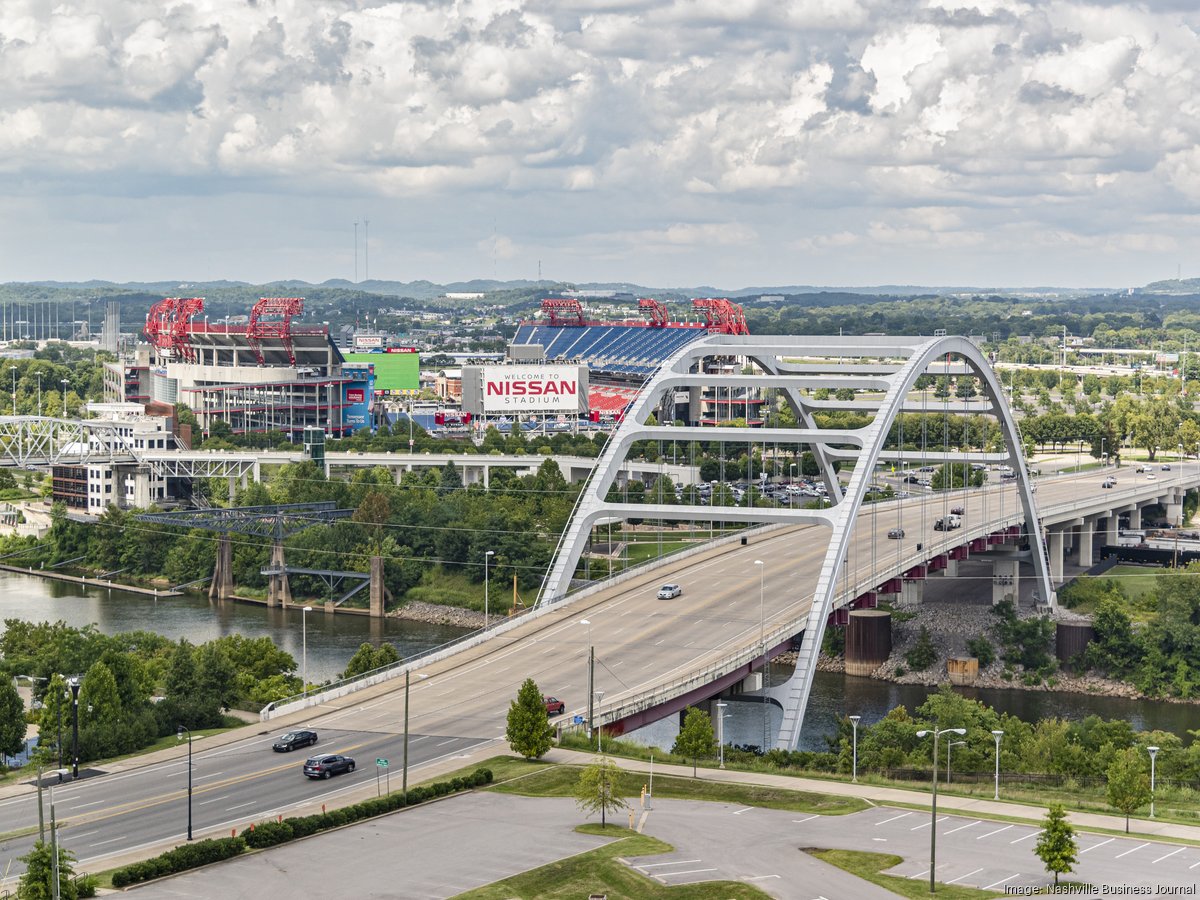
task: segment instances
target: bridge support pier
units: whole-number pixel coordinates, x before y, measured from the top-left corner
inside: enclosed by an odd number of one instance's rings
[[[1053,526],[1048,529],[1048,551],[1050,571],[1050,580],[1054,586],[1062,584],[1064,567],[1064,541],[1065,533],[1062,528]]]
[[[1118,537],[1119,515],[1115,512],[1105,519],[1105,535],[1104,544],[1111,546],[1116,546]]]
[[[1129,526],[1131,530],[1137,530],[1142,527],[1141,516],[1141,506],[1136,504],[1135,504],[1129,515]]]
[[[1183,522],[1183,496],[1177,491],[1173,491],[1168,500],[1164,505],[1166,518],[1177,527],[1182,526]]]
[[[280,607],[287,608],[292,605],[292,599],[289,578],[285,570],[285,562],[283,545],[281,540],[275,540],[272,544],[270,563],[271,568],[278,571],[269,576],[267,602],[267,607]]]
[[[1084,518],[1082,525],[1080,526],[1078,542],[1078,556],[1080,568],[1090,568],[1094,563],[1093,549],[1096,519]]]
[[[383,618],[385,613],[384,561],[381,556],[372,556],[370,562],[369,615],[374,618]]]
[[[899,596],[899,605],[904,606],[914,606],[921,605],[923,599],[924,579],[903,579],[901,593]]]
[[[218,540],[214,570],[209,590],[209,600],[224,601],[229,599],[233,596],[232,552],[231,535],[227,533],[222,533]]]
[[[958,577],[959,571],[959,559],[947,558],[945,566],[942,572],[943,577],[948,578],[954,578]]]
[[[1018,604],[1019,594],[1019,562],[1015,559],[993,559],[992,564],[993,569],[992,586],[992,605],[996,606],[1005,600],[1012,602],[1015,608]]]

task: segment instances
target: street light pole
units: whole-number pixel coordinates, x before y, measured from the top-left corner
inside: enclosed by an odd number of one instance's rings
[[[1155,790],[1156,756],[1160,749],[1158,746],[1149,746],[1147,749],[1149,753],[1151,761],[1151,782],[1150,789],[1151,791],[1150,814],[1151,819],[1155,817]]]
[[[852,762],[852,782],[857,783],[857,726],[862,716],[856,715],[848,716],[852,726],[853,741]]]
[[[594,705],[593,700],[595,652],[592,642],[591,625],[590,620],[584,619],[579,623],[588,626],[589,662],[587,681],[588,713],[587,722],[587,737],[590,739],[594,721]]]
[[[12,397],[13,415],[17,415],[16,394],[16,380],[17,366],[11,364],[10,368],[12,375]]]
[[[1000,763],[1000,748],[1001,740],[1004,734],[1003,730],[996,729],[991,732],[995,740],[995,767],[994,790],[994,800],[999,801],[999,785]]]
[[[599,708],[602,702],[602,698],[605,693],[605,689],[599,689],[595,691],[596,701],[596,708],[597,716],[599,713]],[[600,726],[598,723],[596,727],[597,745],[597,751],[602,753],[602,748],[601,744],[602,738],[602,731]]]
[[[54,781],[49,785],[50,801],[51,848],[51,875],[52,879],[51,892],[52,900],[61,900],[61,887],[59,875],[59,858],[57,836],[56,815],[54,797]],[[57,771],[60,780],[65,771],[61,766]]]
[[[484,553],[484,565],[485,607],[485,621],[484,628],[487,629],[489,622],[489,592],[488,569],[489,559],[494,555],[494,551],[489,550]]]
[[[72,723],[73,737],[72,760],[72,777],[76,780],[79,776],[79,761],[78,700],[80,685],[78,677],[72,677],[69,681],[69,686],[72,698]]]
[[[177,726],[177,740],[182,741],[185,733],[187,733],[188,753],[187,826],[187,841],[193,840],[192,811],[193,779],[192,768],[192,735],[189,729],[181,724]]]
[[[306,617],[308,612],[312,611],[312,606],[304,606],[302,610],[302,696],[307,696],[307,663],[306,640]]]
[[[952,733],[965,736],[966,728],[938,729],[923,730],[916,732],[916,737],[921,738],[931,734],[934,740],[932,758],[933,762],[932,781],[931,826],[930,861],[930,893],[936,893],[935,871],[936,865],[936,834],[937,812],[937,778],[938,740],[941,734]]]
[[[724,750],[723,727],[723,721],[725,717],[724,710],[728,705],[727,703],[718,701],[716,705],[718,716],[718,731],[719,753],[719,768],[724,770]]]

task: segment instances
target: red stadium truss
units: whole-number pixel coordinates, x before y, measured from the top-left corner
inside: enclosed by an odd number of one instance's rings
[[[553,298],[547,298],[542,300],[541,306],[543,311],[548,317],[550,325],[554,326],[573,325],[584,325],[583,311],[579,301],[575,299]]]
[[[188,339],[192,318],[204,309],[204,298],[165,298],[151,306],[147,314],[144,334],[153,345],[161,350],[169,350],[175,358],[191,361],[196,355]]]
[[[749,333],[744,313],[742,307],[723,298],[697,298],[692,301],[693,308],[705,312],[706,326],[711,333],[717,333],[735,335],[745,335]]]
[[[638,300],[638,306],[640,310],[650,310],[650,320],[648,324],[652,327],[664,327],[668,325],[669,321],[669,313],[666,305],[652,298],[642,298]]]
[[[296,364],[291,331],[291,322],[293,317],[303,313],[304,298],[261,298],[252,309],[246,333],[260,365],[265,362],[262,350],[262,341],[267,338],[279,338],[288,355],[290,364]]]

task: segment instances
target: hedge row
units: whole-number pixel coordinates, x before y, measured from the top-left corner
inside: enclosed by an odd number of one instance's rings
[[[491,783],[494,775],[489,769],[480,768],[470,775],[410,790],[407,794],[395,793],[320,814],[259,823],[251,826],[236,837],[206,840],[180,846],[159,856],[115,870],[112,876],[113,888],[119,888],[237,856],[248,848],[261,849],[417,804],[436,798]]]

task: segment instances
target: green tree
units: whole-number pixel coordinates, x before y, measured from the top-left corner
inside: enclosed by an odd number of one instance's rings
[[[915,671],[921,671],[926,669],[935,662],[938,656],[937,651],[933,644],[932,639],[927,627],[921,626],[918,640],[914,647],[905,654],[905,659],[911,669]]]
[[[606,824],[606,812],[619,810],[628,806],[621,791],[620,780],[621,770],[613,763],[605,758],[584,768],[580,774],[575,793],[576,805],[586,813],[600,812],[602,827]]]
[[[39,758],[47,764],[53,759],[57,760],[59,753],[60,728],[65,721],[69,728],[70,718],[70,703],[66,698],[67,688],[65,679],[60,674],[53,674],[42,697],[43,705],[39,715],[39,739],[37,751]]]
[[[363,642],[348,663],[346,668],[341,677],[347,679],[400,661],[401,657],[396,647],[389,642],[384,642],[377,648],[368,642]]]
[[[1034,851],[1044,864],[1046,869],[1054,874],[1054,885],[1058,885],[1060,874],[1070,873],[1077,860],[1077,846],[1075,838],[1075,830],[1067,820],[1062,804],[1054,804],[1049,807],[1048,812],[1042,823],[1043,830],[1036,843]]]
[[[23,900],[50,900],[54,897],[53,884],[53,854],[50,845],[39,840],[28,854],[19,859],[26,864],[26,871],[20,878],[17,896]],[[74,855],[59,845],[58,852],[59,899],[64,900],[77,900],[79,893],[74,878]]]
[[[711,757],[715,751],[715,739],[711,719],[708,713],[700,709],[693,707],[687,710],[683,725],[672,749],[672,754],[693,758],[693,776],[697,775],[697,760],[701,757]]]
[[[1129,832],[1129,818],[1132,813],[1150,801],[1151,795],[1149,777],[1143,766],[1141,754],[1137,748],[1131,747],[1117,753],[1106,772],[1107,782],[1107,798],[1109,805],[1121,812],[1125,815],[1126,834]]]
[[[0,753],[7,755],[15,755],[23,751],[26,731],[24,704],[13,681],[4,677],[0,683]]]
[[[98,661],[90,667],[84,675],[79,693],[80,756],[86,760],[116,755],[134,748],[129,746],[127,732],[124,726],[121,701],[115,678],[108,666]]]
[[[506,737],[512,750],[528,759],[540,758],[551,748],[553,731],[549,725],[548,716],[540,690],[531,678],[527,678],[521,686],[515,699],[511,702],[507,717]]]

